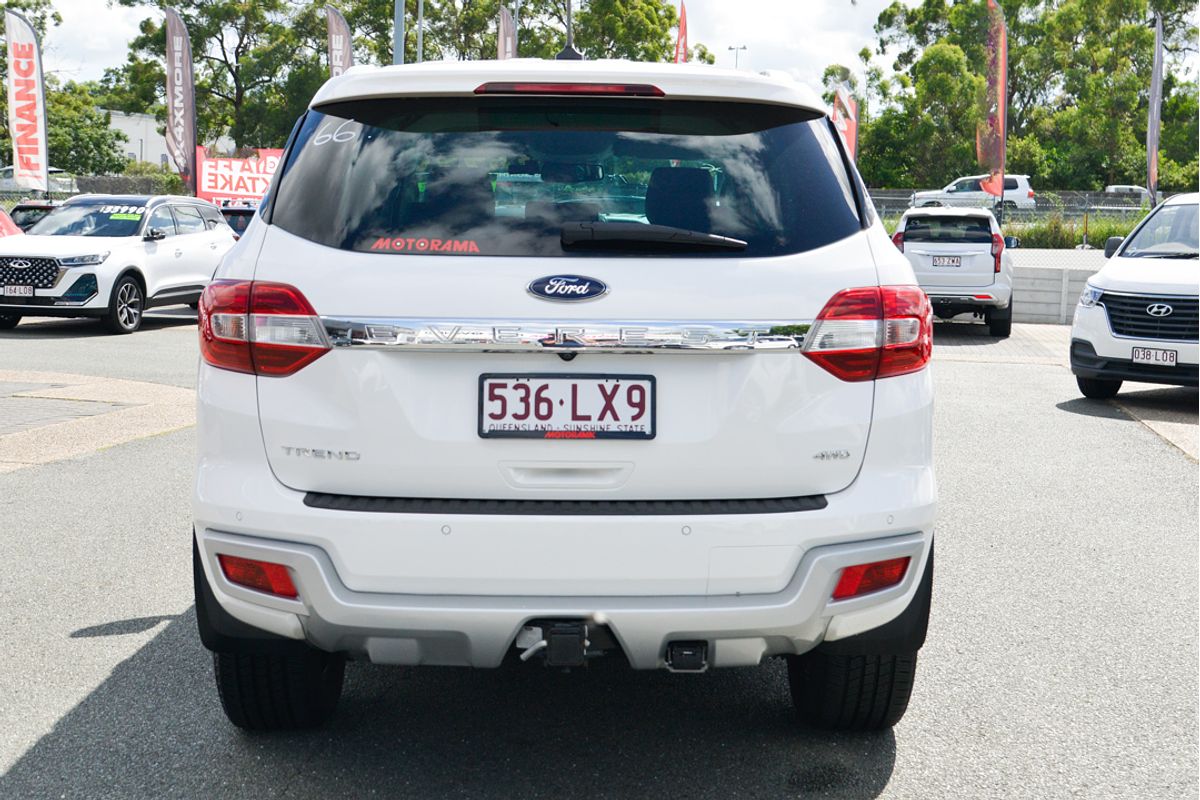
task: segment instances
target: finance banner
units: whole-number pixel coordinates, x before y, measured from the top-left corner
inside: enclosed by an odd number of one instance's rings
[[[687,21],[686,8],[685,4],[681,3],[680,10],[677,39],[674,59],[675,63],[685,63],[688,58],[688,44]]]
[[[8,121],[13,149],[13,177],[19,186],[36,191],[49,191],[46,113],[40,46],[35,30],[26,18],[17,12],[5,9],[8,66],[7,79]]]

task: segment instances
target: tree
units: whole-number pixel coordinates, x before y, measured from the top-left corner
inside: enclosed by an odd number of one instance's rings
[[[111,115],[97,108],[88,87],[70,81],[60,88],[48,82],[46,95],[47,115],[47,138],[49,163],[72,174],[97,175],[119,173],[125,166],[126,160],[120,145],[128,139],[123,133],[110,127]]]

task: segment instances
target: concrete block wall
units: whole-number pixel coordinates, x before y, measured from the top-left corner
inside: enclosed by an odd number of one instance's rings
[[[1078,298],[1088,278],[1101,268],[1104,262],[1103,252],[1096,250],[1025,250],[1017,248],[1010,251],[1014,267],[1014,321],[1019,322],[1056,324],[1070,324]]]

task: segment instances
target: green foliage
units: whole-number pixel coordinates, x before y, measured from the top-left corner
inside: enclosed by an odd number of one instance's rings
[[[1052,214],[1033,221],[1006,221],[1003,227],[1005,236],[1016,236],[1021,240],[1021,248],[1072,249],[1083,243],[1085,226],[1083,217],[1065,218],[1060,214]],[[1089,217],[1086,224],[1088,243],[1093,247],[1102,248],[1105,240],[1112,236],[1127,236],[1141,219],[1144,214],[1131,214],[1127,216],[1109,216]]]
[[[1163,14],[1167,57],[1162,123],[1160,186],[1174,190],[1196,189],[1196,170],[1188,168],[1198,150],[1196,82],[1186,75],[1185,55],[1195,51],[1197,0],[999,0],[1007,19],[1009,43],[1009,172],[1030,174],[1033,185],[1066,189],[1095,190],[1112,183],[1144,184],[1146,168],[1145,138],[1154,35],[1147,23],[1155,11]],[[860,54],[866,74],[860,107],[860,166],[870,186],[941,186],[957,176],[979,171],[973,157],[974,109],[945,92],[967,90],[962,70],[981,81],[986,71],[987,12],[983,0],[925,0],[912,6],[897,0],[881,12],[876,23],[875,54],[890,57],[890,74],[876,64],[870,50]],[[878,142],[894,160],[896,142],[908,135],[919,153],[903,164],[872,157],[867,148]],[[932,149],[921,141],[928,135],[941,135],[947,154],[939,170],[923,153]],[[947,46],[959,49],[963,61],[944,52],[934,58],[930,53]]]
[[[103,175],[121,171],[126,163],[120,144],[127,140],[124,134],[110,127],[110,115],[96,107],[93,97],[86,86],[70,82],[59,89],[48,82],[46,98],[48,131],[47,136],[49,163],[70,173],[82,175]]]
[[[140,161],[128,161],[122,173],[124,176],[146,178],[152,179],[154,185],[152,189],[147,189],[148,193],[161,194],[183,194],[185,191],[182,179],[178,174],[169,168],[152,162]]]

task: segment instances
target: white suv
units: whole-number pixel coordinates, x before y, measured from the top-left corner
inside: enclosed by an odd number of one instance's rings
[[[932,462],[931,312],[907,262],[893,247],[814,92],[787,80],[704,67],[603,62],[505,61],[356,68],[324,85],[295,129],[268,200],[202,297],[194,562],[198,620],[227,716],[239,727],[265,729],[320,723],[337,703],[346,658],[389,664],[495,667],[507,659],[562,668],[622,655],[633,668],[696,672],[787,657],[795,703],[803,718],[832,727],[865,729],[892,726],[907,706],[929,613],[936,493]],[[528,175],[519,194],[498,185],[504,175]]]
[[[995,196],[984,191],[981,183],[990,177],[987,175],[976,175],[957,179],[940,190],[922,191],[914,192],[909,204],[914,207],[959,206],[991,206],[995,201]],[[1027,175],[1004,175],[1003,205],[1007,208],[1031,210],[1036,208],[1036,198]]]
[[[181,196],[83,195],[72,198],[44,217],[23,236],[0,239],[0,329],[14,328],[24,316],[99,317],[112,333],[130,333],[139,329],[146,308],[196,303],[222,257],[234,245],[234,235],[213,203]]]
[[[929,295],[935,315],[946,320],[968,312],[984,320],[993,336],[1004,338],[1011,334],[1013,310],[1013,269],[1008,247],[1016,243],[1012,237],[1006,238],[991,212],[986,209],[944,208],[911,209],[902,216],[891,239],[912,265],[918,284]]]
[[[1081,392],[1090,399],[1115,397],[1124,381],[1189,386],[1197,386],[1200,357],[1200,314],[1198,310],[1200,241],[1200,194],[1175,195],[1150,213],[1125,241],[1115,237],[1106,242],[1106,265],[1088,280],[1075,311],[1069,359]]]

